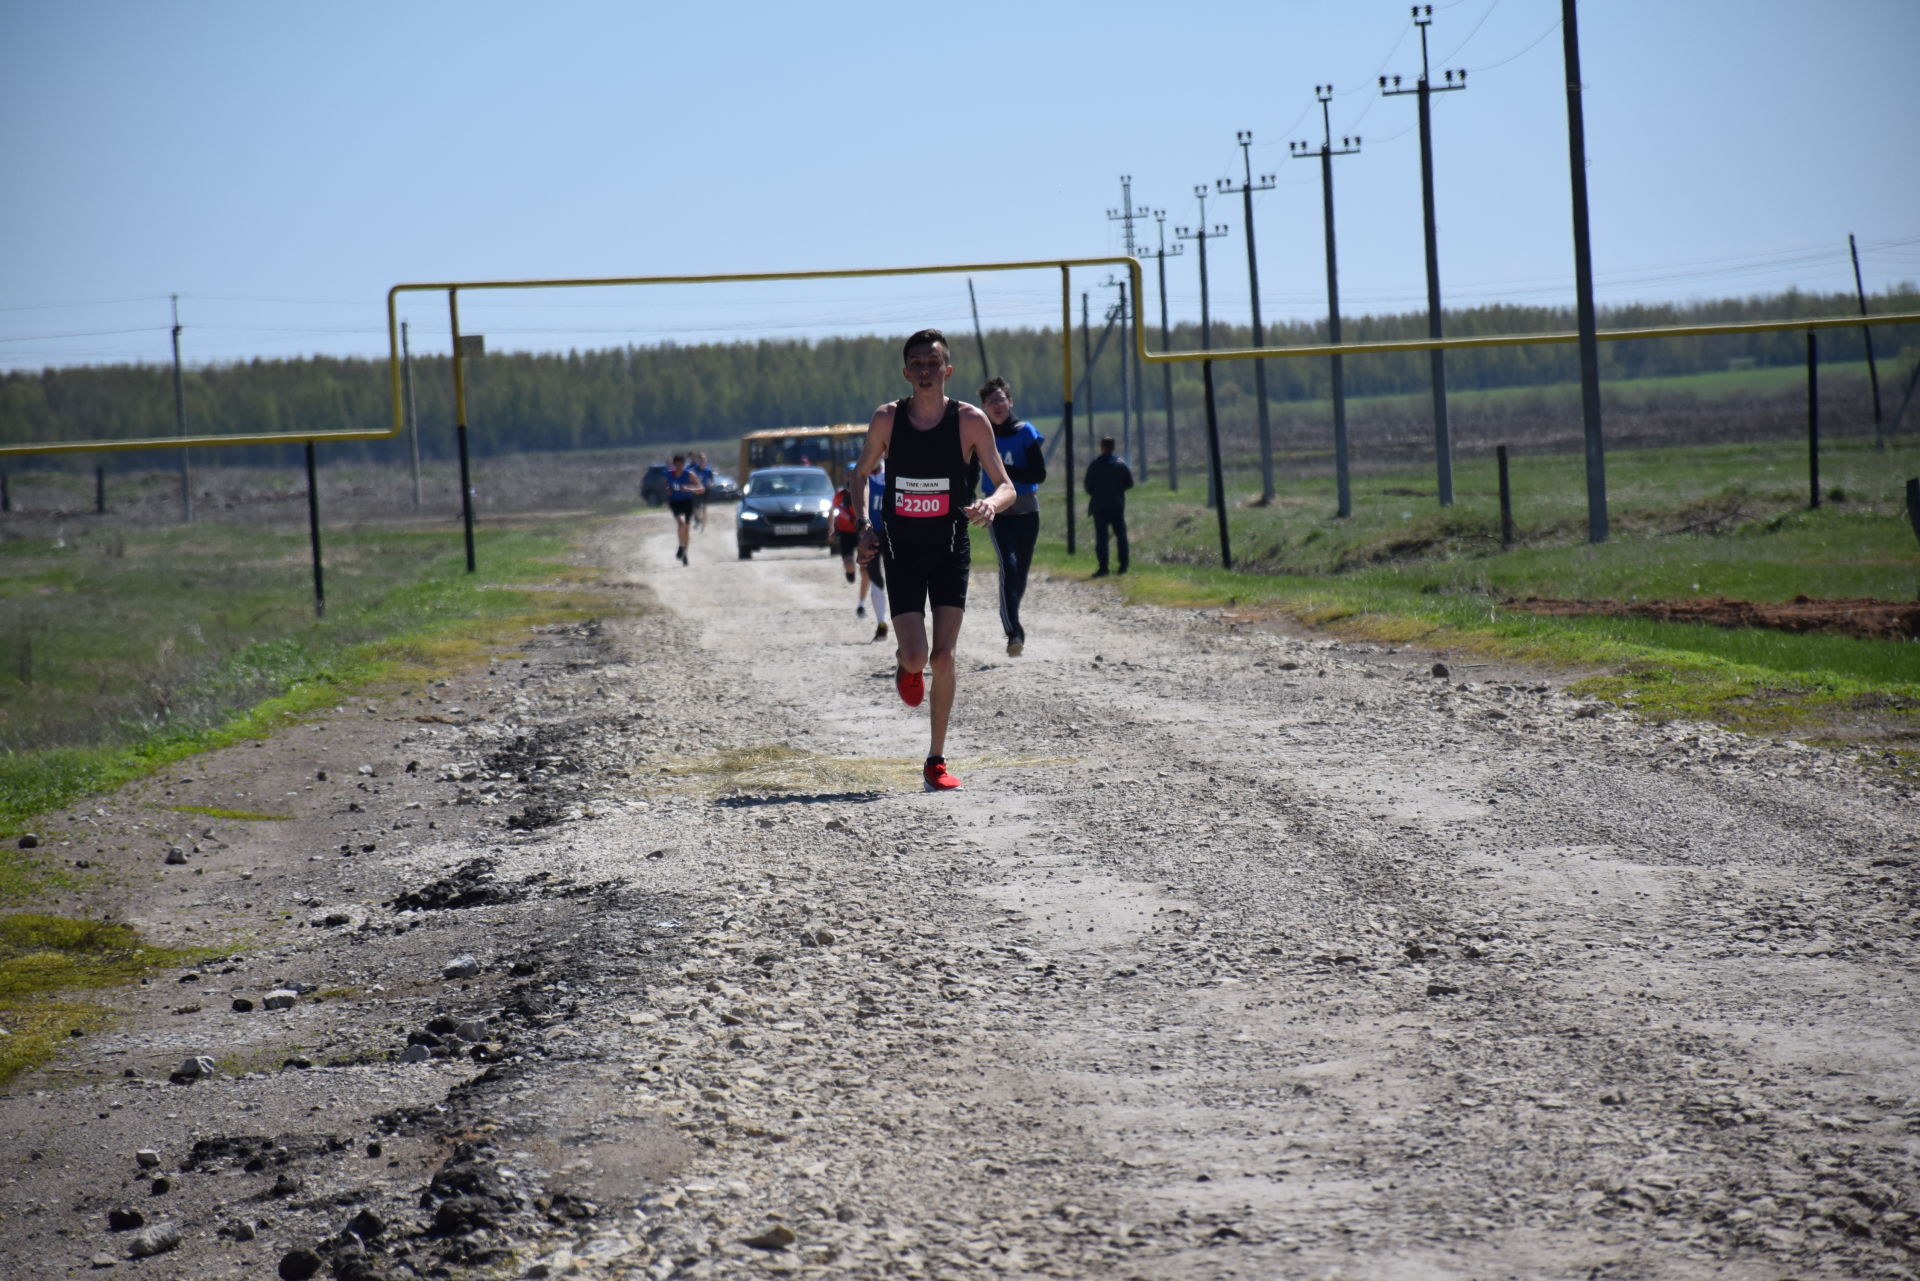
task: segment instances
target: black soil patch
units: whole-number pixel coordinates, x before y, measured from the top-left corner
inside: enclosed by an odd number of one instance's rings
[[[511,742],[483,755],[482,759],[487,768],[496,772],[511,772],[521,784],[531,781],[534,770],[543,770],[556,774],[578,774],[581,768],[579,762],[564,750],[568,741],[580,736],[579,726],[540,726],[529,733],[517,735]]]
[[[343,1151],[350,1146],[349,1141],[336,1134],[320,1135],[285,1135],[277,1138],[257,1135],[218,1136],[197,1140],[179,1168],[184,1173],[225,1169],[235,1169],[254,1173],[282,1167],[321,1154]]]
[[[410,910],[419,911],[454,909],[518,902],[526,897],[526,890],[500,884],[494,878],[494,861],[486,858],[476,858],[464,863],[449,875],[416,890],[403,892],[388,904],[397,912]]]
[[[1803,595],[1786,602],[1758,602],[1718,597],[1683,600],[1634,602],[1571,600],[1530,597],[1502,601],[1503,608],[1561,617],[1590,616],[1641,617],[1659,621],[1708,624],[1725,627],[1763,627],[1794,633],[1815,632],[1871,639],[1920,639],[1920,602],[1901,602],[1864,598],[1816,600]]]
[[[554,825],[565,818],[567,811],[562,806],[548,802],[529,801],[522,812],[508,817],[506,824],[509,830],[530,831]]]

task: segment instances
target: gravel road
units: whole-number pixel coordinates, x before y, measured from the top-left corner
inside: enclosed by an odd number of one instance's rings
[[[1920,1263],[1920,810],[1907,786],[1842,755],[1690,725],[1650,726],[1537,675],[1289,633],[1190,610],[1128,607],[1105,585],[1043,579],[1029,593],[1025,656],[1003,657],[986,574],[977,574],[949,755],[967,790],[933,797],[916,788],[925,712],[905,708],[834,559],[790,550],[739,563],[718,526],[677,566],[665,518],[648,514],[603,525],[583,557],[645,609],[536,635],[483,673],[344,705],[329,717],[48,820],[49,846],[117,869],[93,898],[168,943],[244,936],[243,954],[128,993],[121,1021],[0,1098],[0,1248],[28,1276],[460,1276],[955,1278],[1898,1278]],[[285,823],[192,819],[186,805],[291,812]],[[162,865],[166,843],[192,844],[188,865]],[[205,1080],[177,1072],[197,1054],[216,1060]],[[288,992],[290,1009],[231,1007]]]

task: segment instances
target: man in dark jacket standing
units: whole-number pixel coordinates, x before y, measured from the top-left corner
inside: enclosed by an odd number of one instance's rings
[[[1127,464],[1115,454],[1116,439],[1108,435],[1099,441],[1099,454],[1087,468],[1083,486],[1089,497],[1089,513],[1095,524],[1095,551],[1098,567],[1092,577],[1108,576],[1108,542],[1110,529],[1117,542],[1118,573],[1126,574],[1129,564],[1129,548],[1125,517],[1126,491],[1133,486],[1133,477]]]

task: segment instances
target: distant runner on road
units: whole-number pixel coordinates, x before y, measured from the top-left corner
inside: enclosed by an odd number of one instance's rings
[[[857,463],[847,464],[847,485],[837,491],[833,501],[832,530],[849,584],[856,581],[856,558],[863,526],[862,506],[866,508],[864,523],[876,526],[882,523],[879,513],[883,494],[875,494],[883,485],[883,479],[876,475],[869,475],[864,501],[855,499],[852,479]],[[885,639],[889,632],[884,589],[884,571],[879,559],[873,558],[857,566],[856,616],[865,619],[870,598],[877,626],[873,640]]]
[[[880,557],[887,582],[897,647],[896,688],[904,703],[918,707],[926,693],[925,670],[932,669],[931,738],[922,778],[927,791],[951,791],[962,785],[947,769],[943,751],[956,685],[954,652],[964,615],[971,553],[967,522],[987,528],[1018,496],[995,447],[992,425],[980,408],[948,398],[944,389],[953,371],[944,334],[926,328],[905,341],[903,374],[914,389],[912,395],[877,407],[849,488],[858,493],[882,457],[886,463],[882,527],[863,529],[859,556],[863,562]],[[975,500],[972,477],[976,462],[995,486],[991,496]],[[930,644],[926,614],[930,601],[934,617]]]
[[[675,454],[665,478],[669,507],[675,519],[677,538],[676,559],[684,565],[688,565],[688,547],[691,521],[695,510],[696,499],[705,493],[705,485],[684,454]]]

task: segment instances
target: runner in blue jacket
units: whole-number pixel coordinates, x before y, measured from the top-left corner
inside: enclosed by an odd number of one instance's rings
[[[1004,378],[995,376],[980,389],[981,402],[993,428],[996,447],[1017,494],[1014,505],[988,527],[999,565],[999,608],[1009,656],[1021,656],[1026,638],[1019,612],[1026,588],[1040,520],[1037,490],[1046,477],[1043,436],[1031,423],[1015,419],[1009,386]]]

